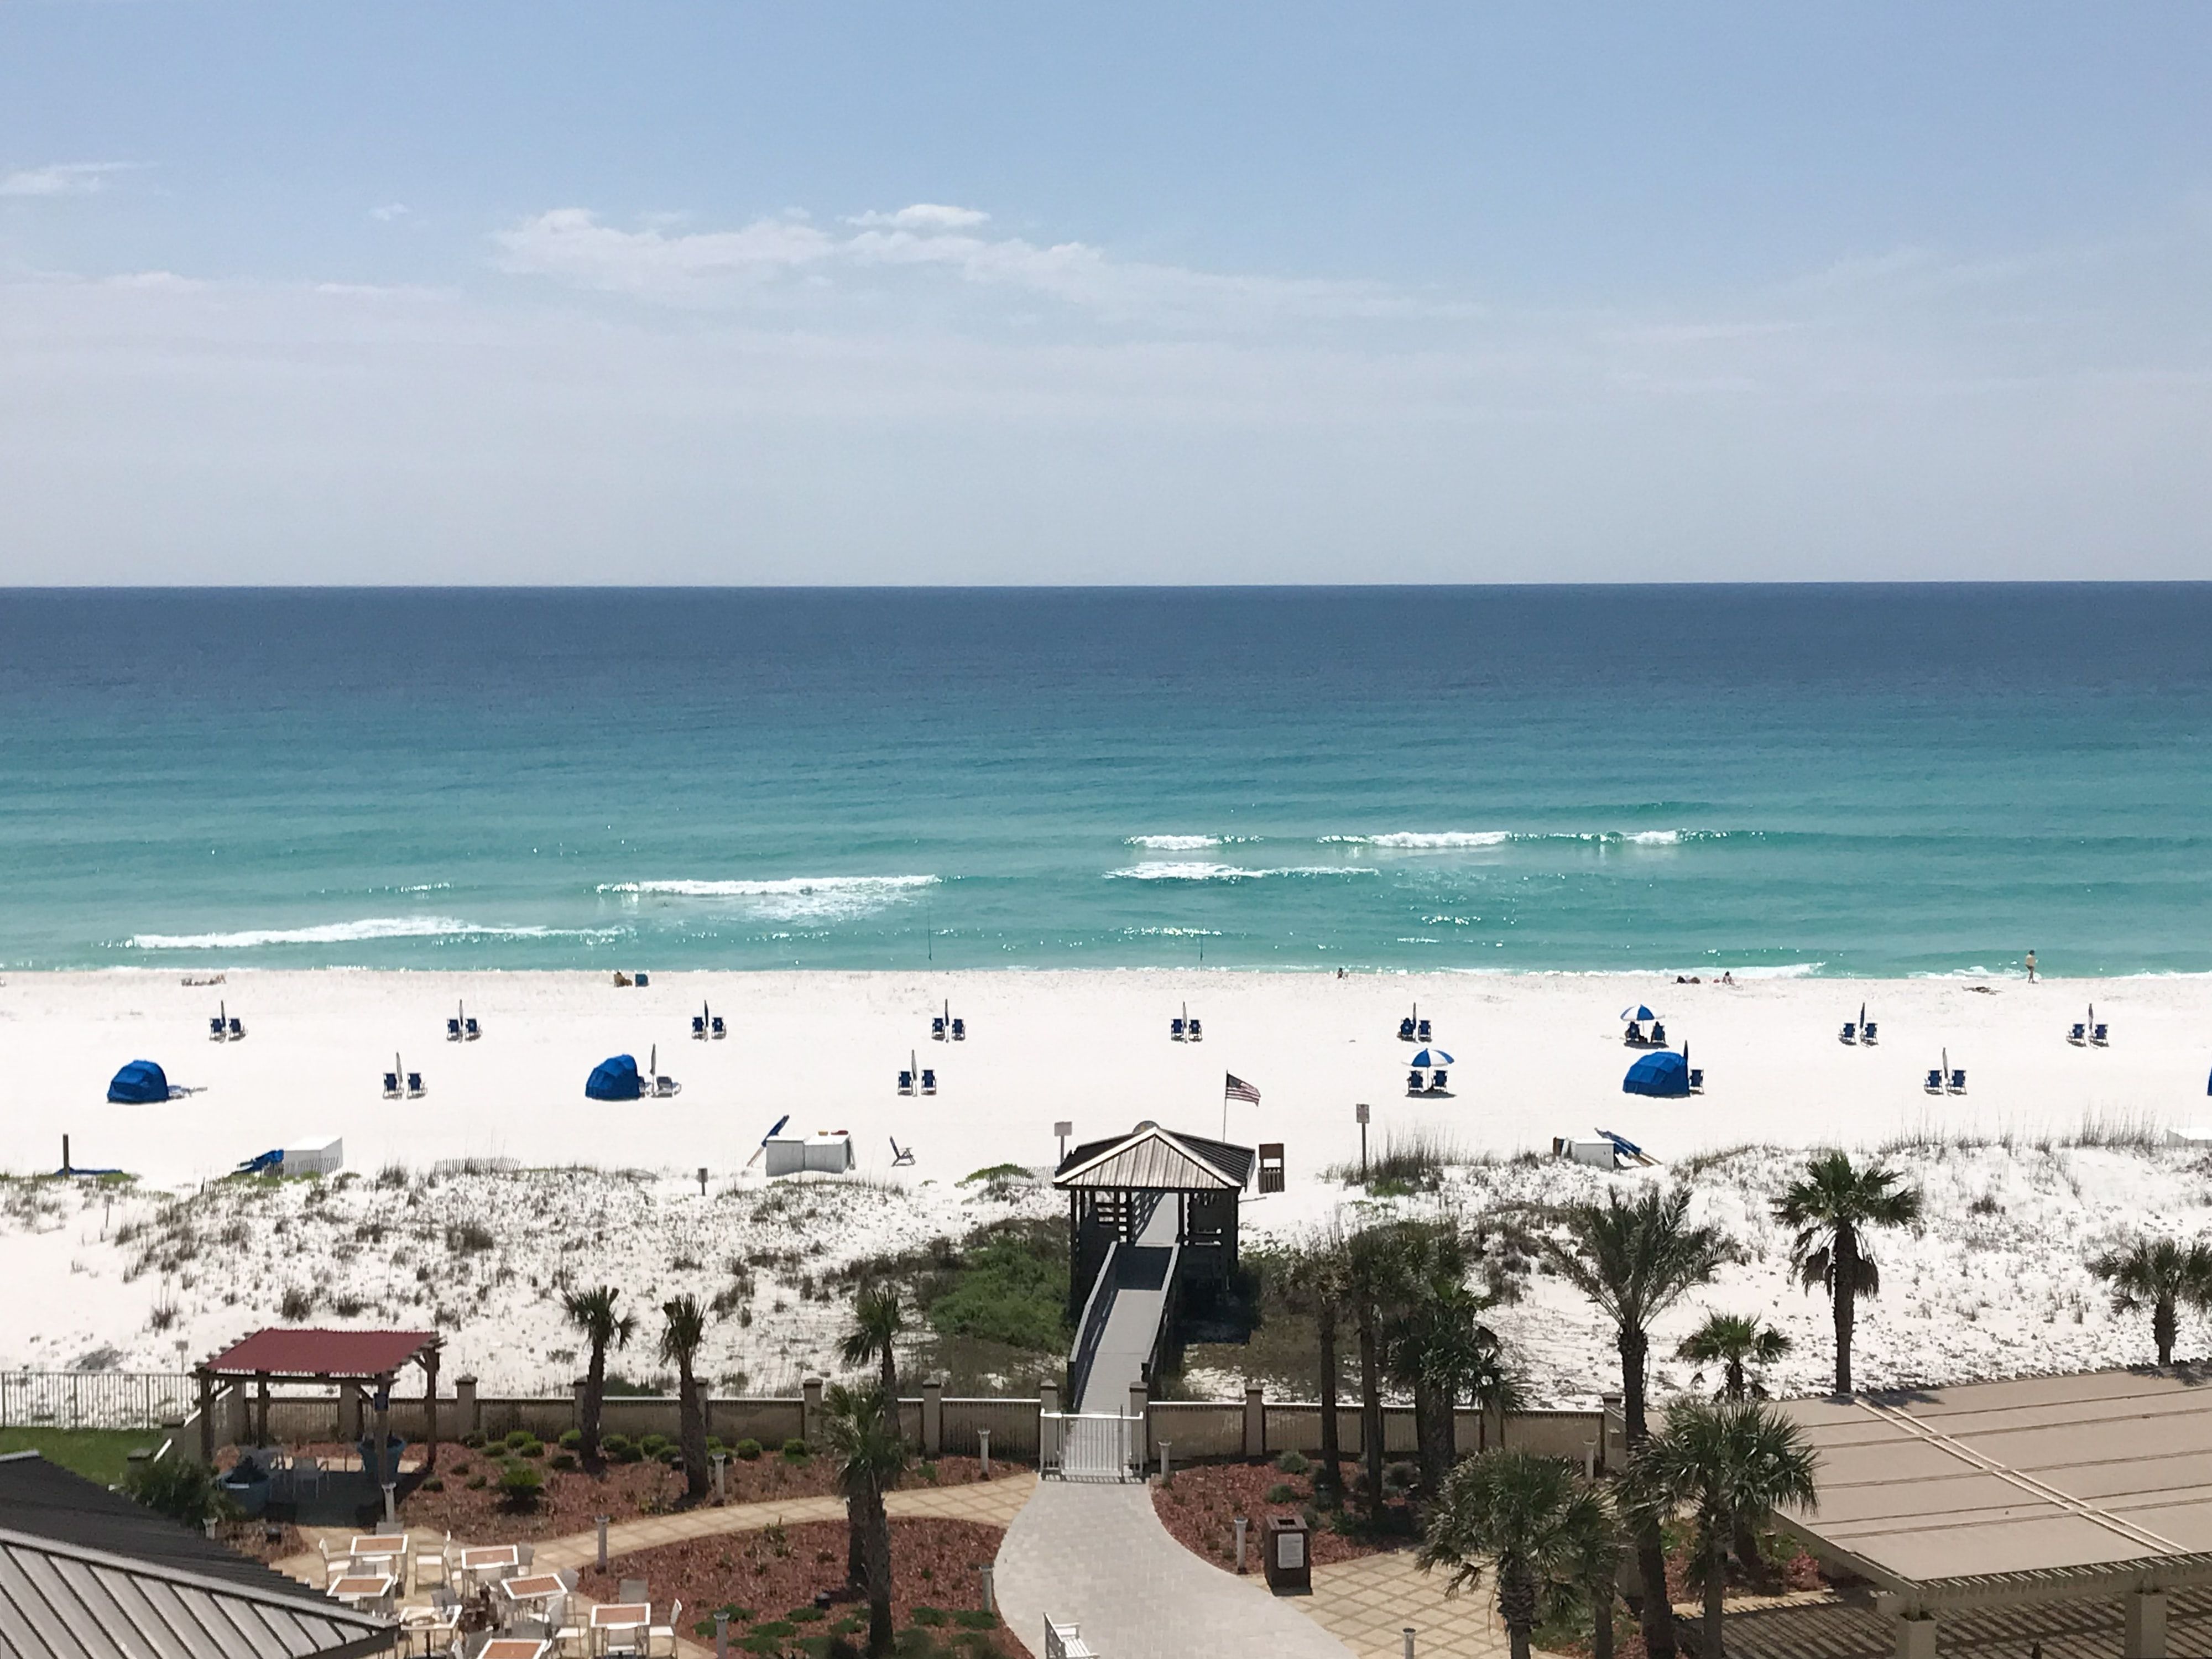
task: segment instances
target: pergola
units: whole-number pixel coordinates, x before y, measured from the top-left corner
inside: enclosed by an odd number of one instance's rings
[[[425,1375],[426,1466],[434,1470],[437,1449],[437,1376],[441,1339],[434,1332],[266,1328],[241,1340],[194,1369],[198,1383],[202,1460],[212,1466],[216,1444],[214,1402],[225,1385],[243,1390],[249,1382],[258,1385],[258,1438],[267,1443],[271,1385],[279,1382],[309,1382],[371,1387],[375,1407],[375,1442],[380,1449],[388,1438],[390,1395],[400,1370],[418,1364]]]
[[[2212,1390],[2203,1375],[2182,1368],[2142,1369],[1787,1402],[1782,1406],[1817,1450],[1818,1509],[1780,1513],[1776,1519],[1817,1558],[1850,1569],[1878,1587],[1877,1606],[1892,1619],[1898,1659],[1933,1659],[1941,1618],[2061,1602],[2118,1601],[2125,1659],[2163,1659],[2172,1593],[2212,1586]]]

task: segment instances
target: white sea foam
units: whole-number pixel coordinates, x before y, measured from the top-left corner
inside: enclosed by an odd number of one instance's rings
[[[1222,837],[1207,835],[1188,835],[1159,834],[1125,837],[1124,845],[1160,851],[1197,851],[1223,844]]]
[[[254,948],[271,945],[337,944],[381,939],[452,937],[505,939],[605,939],[622,936],[627,930],[620,928],[562,929],[544,927],[482,924],[451,917],[415,916],[373,918],[289,929],[252,929],[228,933],[183,935],[149,933],[134,935],[125,942],[127,948],[147,950]]]
[[[599,893],[630,896],[666,896],[738,900],[753,914],[775,921],[852,919],[910,898],[914,891],[939,884],[939,877],[927,875],[806,877],[766,879],[663,879],[599,884]]]
[[[1510,831],[1486,830],[1483,831],[1394,832],[1374,836],[1330,836],[1319,838],[1325,844],[1364,845],[1400,850],[1444,850],[1494,846],[1516,839]]]
[[[1333,835],[1318,837],[1320,844],[1368,847],[1398,851],[1446,851],[1492,847],[1507,844],[1565,841],[1585,843],[1670,846],[1686,842],[1724,839],[1734,832],[1725,830],[1668,829],[1632,831],[1601,830],[1569,831],[1512,831],[1509,830],[1402,831],[1373,835]]]
[[[1106,872],[1106,878],[1151,881],[1210,882],[1233,882],[1284,877],[1325,877],[1370,875],[1377,872],[1363,866],[1333,866],[1250,868],[1218,863],[1164,860],[1151,861]]]

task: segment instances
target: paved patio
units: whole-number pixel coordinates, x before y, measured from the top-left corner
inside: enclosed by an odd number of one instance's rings
[[[1419,1659],[1502,1659],[1510,1652],[1506,1632],[1495,1616],[1493,1597],[1488,1584],[1448,1598],[1443,1573],[1425,1574],[1415,1569],[1412,1551],[1394,1551],[1315,1568],[1313,1595],[1285,1600],[1337,1638],[1358,1659],[1401,1659],[1405,1627],[1415,1628]],[[1541,1650],[1534,1650],[1538,1659],[1553,1659]]]

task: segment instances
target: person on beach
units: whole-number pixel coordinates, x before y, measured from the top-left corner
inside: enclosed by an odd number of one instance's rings
[[[2037,977],[2037,961],[2036,953],[2031,949],[2026,953],[2024,963],[2029,983],[2035,983]]]

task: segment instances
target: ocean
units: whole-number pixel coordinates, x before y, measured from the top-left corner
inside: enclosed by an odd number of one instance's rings
[[[2014,971],[2027,950],[2059,975],[2212,970],[2212,584],[1127,590],[0,591],[0,966],[514,968],[1247,968],[1908,975]]]

